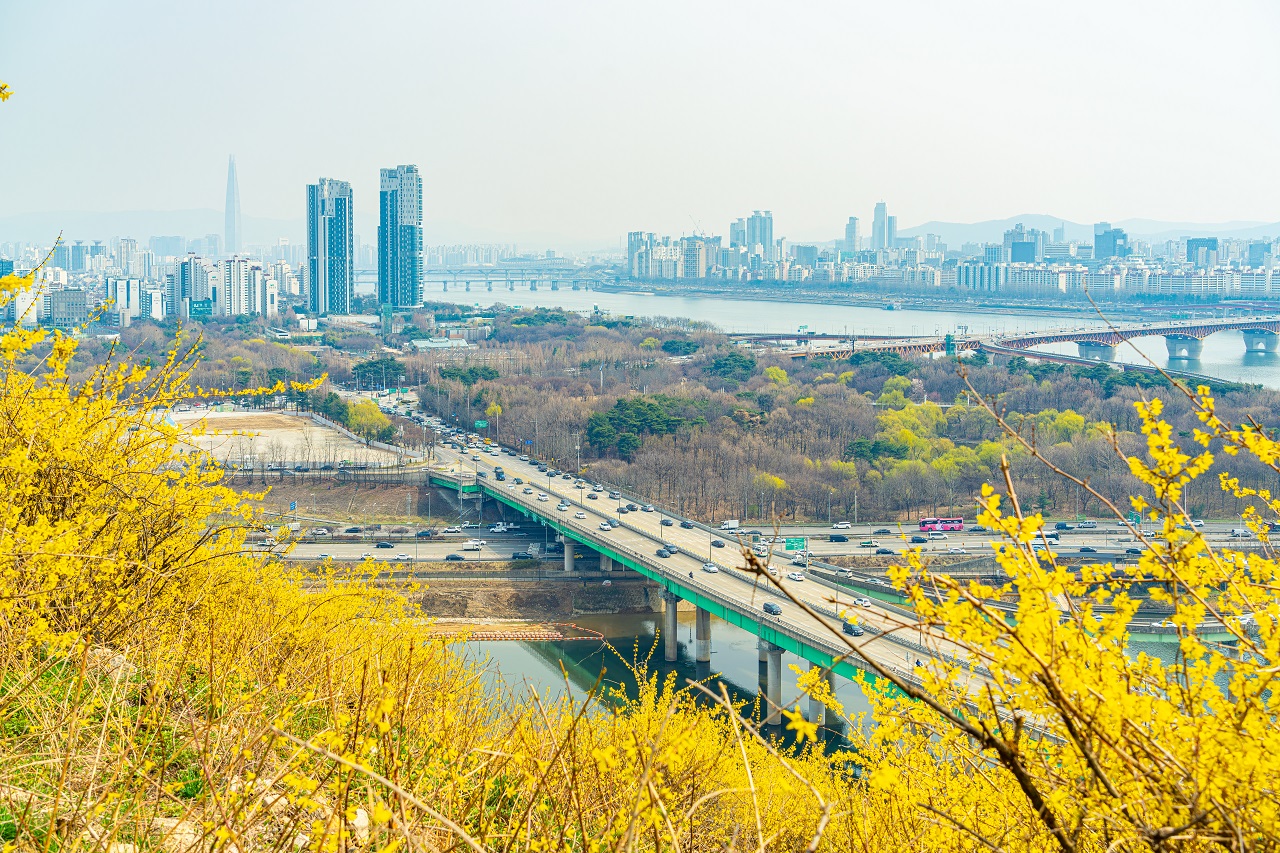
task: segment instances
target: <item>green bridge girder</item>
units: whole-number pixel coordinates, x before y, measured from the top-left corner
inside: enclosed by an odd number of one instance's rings
[[[880,679],[876,674],[855,665],[850,659],[816,647],[758,618],[747,608],[731,607],[676,578],[670,577],[638,561],[633,557],[618,550],[609,543],[586,539],[558,519],[541,513],[492,488],[480,487],[487,495],[527,517],[536,519],[562,535],[567,541],[579,543],[652,580],[668,591],[727,622],[745,630],[811,663],[829,669],[838,675],[853,680],[868,680],[874,683]]]

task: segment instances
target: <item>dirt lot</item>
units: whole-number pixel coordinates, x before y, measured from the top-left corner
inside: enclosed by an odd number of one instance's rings
[[[317,483],[295,484],[291,482],[271,486],[271,490],[260,504],[266,509],[281,513],[287,512],[291,501],[297,501],[300,513],[310,518],[333,522],[370,523],[403,522],[407,520],[414,524],[423,524],[427,509],[425,497],[417,486],[378,486],[338,483],[332,480]],[[452,518],[453,511],[443,498],[432,501],[431,510],[441,519]],[[233,483],[246,491],[264,488],[256,483],[251,487]],[[406,505],[412,510],[413,516],[406,516]]]
[[[222,461],[243,462],[255,459],[261,464],[336,463],[344,460],[354,463],[375,463],[394,459],[394,454],[368,447],[333,430],[300,416],[267,412],[194,411],[174,413],[174,420],[181,425],[203,424],[207,434],[192,438],[191,444],[202,448]]]

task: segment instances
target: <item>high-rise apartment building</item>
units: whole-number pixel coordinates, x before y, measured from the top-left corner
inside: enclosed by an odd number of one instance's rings
[[[893,215],[888,215],[885,219],[885,244],[884,248],[891,249],[896,247],[897,235],[897,217]]]
[[[871,248],[877,250],[888,248],[887,233],[887,205],[882,200],[875,205],[873,217],[872,243]]]
[[[240,197],[235,157],[229,156],[224,221],[224,243],[226,252],[230,255],[235,255],[242,250],[243,233],[242,229]]]
[[[423,242],[422,215],[422,183],[417,167],[411,164],[380,170],[380,208],[378,234],[378,300],[380,304],[398,307],[414,307],[422,304]]]
[[[772,212],[768,210],[764,211],[756,210],[746,221],[746,244],[750,252],[755,252],[757,246],[761,247],[759,253],[767,262],[775,259],[774,248]]]
[[[747,223],[745,218],[740,218],[733,221],[730,226],[729,235],[730,248],[741,248],[747,246]]]
[[[843,251],[852,253],[859,250],[859,219],[856,217],[849,217],[844,231]]]
[[[1217,265],[1219,257],[1219,240],[1215,237],[1207,238],[1193,238],[1187,239],[1185,257],[1187,262],[1202,267],[1212,267]]]
[[[354,281],[352,194],[349,182],[321,178],[318,182],[307,186],[308,218],[308,294],[310,311],[316,314],[350,314]]]

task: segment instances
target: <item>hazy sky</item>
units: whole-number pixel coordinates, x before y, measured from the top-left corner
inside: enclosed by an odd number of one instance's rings
[[[833,239],[849,214],[869,220],[875,201],[885,199],[903,228],[931,219],[970,221],[1037,211],[1083,222],[1141,217],[1183,221],[1280,220],[1280,50],[1280,4],[1273,0],[1055,0],[1051,2],[980,0],[573,2],[566,0],[342,0],[0,0],[0,75],[16,92],[0,109],[0,212],[222,208],[227,154],[237,154],[245,216],[299,219],[304,215],[304,184],[322,175],[352,181],[358,211],[375,215],[378,167],[413,162],[422,169],[428,226],[481,239],[598,241],[611,246],[628,230],[725,233],[729,219],[760,207],[774,210],[776,236]]]

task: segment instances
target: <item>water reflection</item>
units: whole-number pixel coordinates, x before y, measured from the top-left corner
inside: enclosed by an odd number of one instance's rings
[[[718,696],[722,685],[733,701],[747,704],[743,713],[758,721],[763,717],[762,699],[767,679],[767,664],[759,660],[756,636],[718,619],[712,618],[712,659],[710,663],[694,661],[694,613],[679,614],[679,659],[673,663],[665,662],[657,636],[659,617],[655,614],[577,617],[574,624],[603,633],[610,646],[595,641],[525,642],[474,642],[461,647],[474,661],[488,660],[485,677],[497,691],[527,695],[532,690],[548,701],[563,697],[566,690],[579,702],[599,680],[600,686],[633,697],[638,693],[638,675],[655,675],[662,680],[673,673],[678,687],[697,680]],[[798,687],[798,672],[808,669],[808,663],[791,654],[783,654],[782,702],[789,707],[808,706]],[[870,710],[870,704],[860,684],[837,677],[836,696],[853,719]],[[831,723],[823,736],[830,746],[843,744],[843,724]],[[791,733],[777,726],[765,730],[785,742],[791,742]]]

